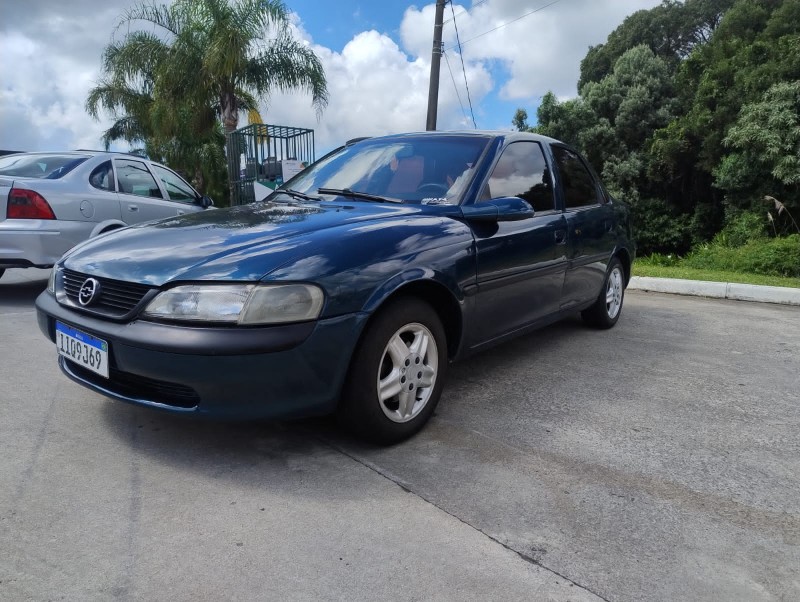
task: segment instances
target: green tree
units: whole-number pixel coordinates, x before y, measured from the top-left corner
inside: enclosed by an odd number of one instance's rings
[[[654,54],[667,62],[672,70],[698,46],[708,42],[726,10],[733,6],[734,0],[688,0],[681,2],[674,0],[664,0],[662,4],[651,9],[638,11],[629,16],[609,36],[605,43],[590,48],[582,62],[578,89],[582,90],[587,83],[600,81],[611,72],[618,58],[632,48],[642,45],[648,46]]]
[[[513,118],[512,119],[512,123],[517,130],[523,132],[530,131],[530,127],[528,123],[528,114],[526,110],[522,108],[518,108]]]
[[[729,130],[724,143],[731,150],[714,171],[716,186],[727,190],[729,202],[742,209],[755,209],[763,197],[769,195],[784,199],[787,210],[800,207],[800,80],[775,84],[766,91],[761,100],[744,106],[737,121]]]
[[[299,90],[310,93],[313,106],[321,113],[328,101],[327,83],[320,60],[310,48],[292,37],[287,9],[280,0],[176,0],[172,5],[137,4],[121,17],[116,31],[126,30],[124,38],[109,45],[104,54],[104,74],[97,87],[90,92],[86,108],[96,117],[101,108],[111,111],[117,120],[105,135],[105,140],[143,141],[147,153],[166,153],[184,163],[220,159],[225,136],[236,129],[241,111],[256,108],[258,101],[267,101],[273,92]],[[237,149],[229,149],[228,153],[238,156]]]

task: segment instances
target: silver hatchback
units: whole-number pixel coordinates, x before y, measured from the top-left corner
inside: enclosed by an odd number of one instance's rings
[[[50,267],[68,250],[83,240],[127,225],[204,210],[213,205],[212,199],[201,195],[176,173],[164,166],[138,156],[116,153],[79,151],[75,152],[19,153],[0,157],[0,277],[7,268]]]

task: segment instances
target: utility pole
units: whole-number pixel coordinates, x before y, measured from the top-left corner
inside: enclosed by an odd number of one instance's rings
[[[436,130],[438,102],[439,81],[441,57],[443,53],[442,35],[444,10],[447,0],[437,0],[436,6],[430,76],[426,130],[431,131]]]

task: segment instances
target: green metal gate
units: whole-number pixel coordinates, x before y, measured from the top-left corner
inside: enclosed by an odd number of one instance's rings
[[[261,198],[266,191],[262,187],[273,189],[282,184],[284,180],[315,160],[314,131],[310,129],[262,124],[252,124],[232,132],[228,142],[228,171],[231,184],[231,205],[239,205],[249,203]]]

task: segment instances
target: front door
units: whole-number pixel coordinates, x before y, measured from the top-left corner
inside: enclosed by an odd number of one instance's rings
[[[497,198],[518,197],[529,203],[535,211],[533,216],[522,220],[472,225],[476,243],[477,280],[478,290],[475,300],[477,324],[475,344],[487,342],[518,330],[558,312],[565,267],[563,248],[565,228],[563,215],[556,210],[551,177],[541,146],[536,142],[523,141],[510,144],[499,158],[477,203]]]

